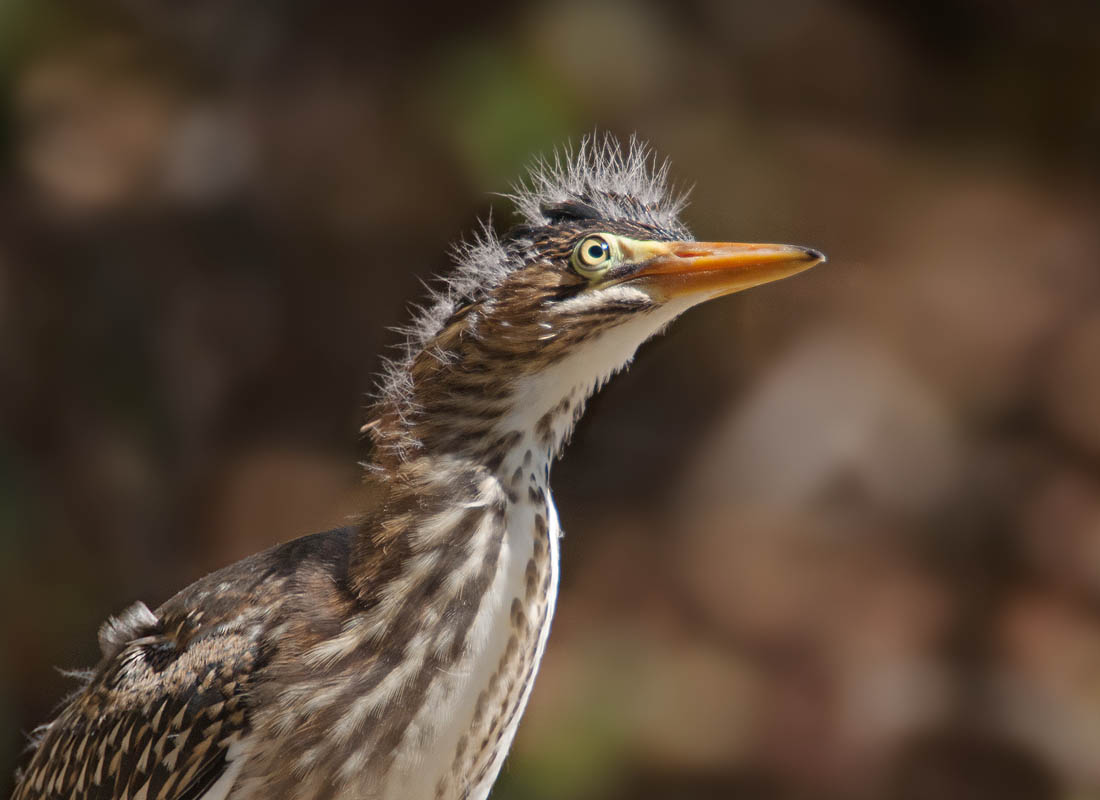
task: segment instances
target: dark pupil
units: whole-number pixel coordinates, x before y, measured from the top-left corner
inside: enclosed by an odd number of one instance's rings
[[[593,243],[589,246],[588,251],[589,256],[593,261],[602,259],[604,254],[605,246],[601,243]]]

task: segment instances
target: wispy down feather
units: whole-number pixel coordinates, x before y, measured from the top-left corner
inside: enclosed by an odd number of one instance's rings
[[[101,651],[105,659],[112,658],[130,642],[155,630],[159,624],[158,618],[143,602],[137,601],[125,609],[120,614],[111,617],[101,625],[98,635]]]
[[[528,181],[515,186],[509,196],[527,225],[542,226],[550,221],[544,209],[563,203],[580,201],[594,208],[602,219],[640,222],[670,231],[688,233],[678,218],[687,201],[686,194],[671,190],[668,181],[669,162],[657,160],[648,146],[633,136],[625,149],[613,136],[607,135],[600,139],[593,137],[583,138],[575,152],[569,147],[553,153],[551,157],[537,159],[529,171]]]

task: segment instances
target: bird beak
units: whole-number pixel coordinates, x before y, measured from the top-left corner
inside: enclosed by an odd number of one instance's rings
[[[642,266],[626,279],[633,284],[638,283],[664,300],[689,295],[698,296],[699,302],[794,275],[824,261],[826,256],[816,250],[792,245],[694,242],[639,242],[639,251],[628,255]]]

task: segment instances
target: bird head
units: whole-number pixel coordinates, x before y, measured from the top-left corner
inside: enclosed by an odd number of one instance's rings
[[[407,329],[406,355],[391,364],[382,391],[374,437],[402,455],[426,447],[447,452],[499,446],[502,438],[537,435],[552,458],[569,434],[588,397],[629,362],[638,346],[694,304],[798,273],[824,260],[820,252],[799,246],[696,241],[678,217],[686,201],[667,187],[667,164],[655,164],[647,149],[634,141],[625,149],[610,137],[600,141],[585,139],[576,151],[537,163],[528,181],[509,194],[522,220],[501,238],[487,224],[473,241],[456,249],[456,267]]]

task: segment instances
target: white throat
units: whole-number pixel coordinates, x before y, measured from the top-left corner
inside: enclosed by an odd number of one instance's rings
[[[597,335],[555,364],[518,382],[513,397],[512,410],[498,422],[498,431],[503,434],[516,430],[541,443],[545,456],[552,462],[583,410],[588,399],[614,375],[629,364],[639,346],[662,330],[678,316],[703,298],[684,297],[665,303],[651,311],[639,312],[631,318]],[[549,438],[544,435],[547,424],[550,431]]]

